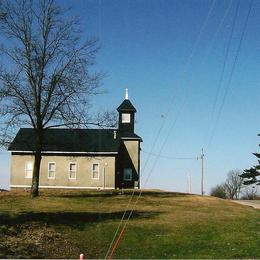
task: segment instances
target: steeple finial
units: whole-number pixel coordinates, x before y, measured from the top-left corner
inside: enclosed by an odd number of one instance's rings
[[[128,88],[126,88],[125,91],[125,99],[128,100],[129,99],[128,92]]]

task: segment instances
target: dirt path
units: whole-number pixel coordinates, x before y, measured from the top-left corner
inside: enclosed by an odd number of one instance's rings
[[[234,200],[234,202],[244,205],[250,206],[256,208],[256,209],[260,209],[260,200]]]

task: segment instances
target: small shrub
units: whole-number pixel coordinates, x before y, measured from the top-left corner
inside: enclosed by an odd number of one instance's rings
[[[224,199],[228,198],[227,197],[226,191],[224,186],[223,184],[221,185],[217,185],[211,189],[210,194],[212,196]]]

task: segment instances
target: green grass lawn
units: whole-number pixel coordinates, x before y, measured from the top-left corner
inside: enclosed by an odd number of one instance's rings
[[[113,258],[260,258],[260,210],[255,209],[228,201],[205,196],[200,196],[154,191],[146,191],[141,197],[128,224],[123,237]],[[68,192],[42,192],[40,197],[33,199],[25,192],[0,193],[0,258],[78,258],[80,253],[84,253],[86,258],[104,258],[126,207],[130,198],[130,193],[126,192],[121,196],[118,191],[110,192],[76,191]],[[136,195],[132,201],[136,201]]]

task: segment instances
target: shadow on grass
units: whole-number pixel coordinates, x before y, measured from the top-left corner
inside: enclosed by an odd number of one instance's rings
[[[109,220],[121,220],[121,219],[125,211],[120,211],[116,212],[105,213],[93,212],[25,212],[12,216],[5,214],[0,214],[0,225],[11,225],[22,224],[34,221],[39,222],[43,222],[49,224],[53,224],[57,225],[62,224],[68,225],[74,227],[76,227],[83,224],[101,222]],[[134,211],[133,212],[130,219],[152,218],[160,214],[160,212]],[[129,215],[131,211],[126,211],[125,220]]]
[[[150,191],[152,192],[146,192],[142,193],[142,196],[149,196],[162,198],[179,197],[184,197],[192,195],[193,194],[186,193],[170,192],[156,192]]]
[[[118,190],[114,190],[112,191],[91,191],[67,192],[63,192],[59,193],[59,192],[54,193],[48,192],[43,192],[42,191],[41,196],[47,197],[51,197],[72,198],[96,198],[103,197],[103,198],[107,197],[124,196],[131,196],[132,194],[135,196],[139,196],[140,192],[140,190],[122,190],[124,191]],[[146,191],[142,191],[142,196],[145,197],[149,196],[162,198],[177,197],[185,197],[193,194],[183,193],[174,192]]]
[[[121,195],[117,192],[106,192],[98,191],[96,192],[89,192],[73,193],[69,193],[53,195],[48,195],[52,197],[54,196],[56,197],[67,198],[90,198],[107,197],[111,197]]]

